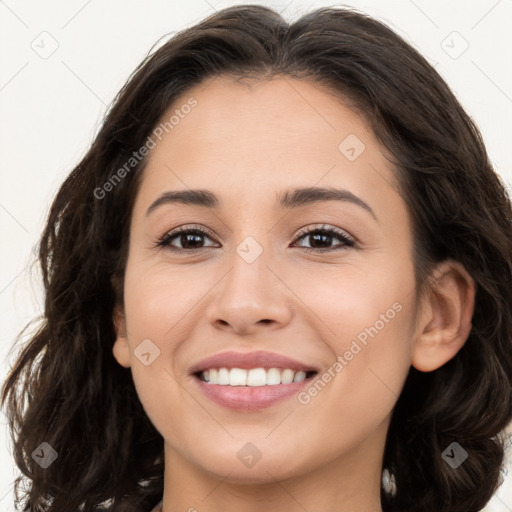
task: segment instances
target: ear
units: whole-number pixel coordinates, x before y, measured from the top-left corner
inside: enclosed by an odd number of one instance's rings
[[[127,368],[131,366],[130,347],[128,342],[126,324],[126,320],[123,307],[119,305],[114,308],[113,317],[113,321],[116,334],[116,339],[113,346],[113,354],[118,363],[122,366]]]
[[[438,265],[432,275],[430,287],[422,301],[420,318],[414,343],[411,364],[418,370],[424,372],[432,371],[440,367],[455,356],[466,341],[472,327],[471,321],[473,316],[475,297],[475,283],[462,264],[451,260],[447,260]]]

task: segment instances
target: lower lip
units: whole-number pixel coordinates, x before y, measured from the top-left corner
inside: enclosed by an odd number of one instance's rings
[[[316,374],[311,377],[299,382],[294,382],[286,384],[269,385],[256,387],[244,386],[234,386],[210,384],[194,376],[194,379],[203,393],[214,402],[227,408],[242,411],[254,411],[271,406],[288,398],[299,393],[302,388],[311,384]]]

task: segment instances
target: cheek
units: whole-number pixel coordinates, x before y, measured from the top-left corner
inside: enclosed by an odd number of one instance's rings
[[[323,373],[325,386],[319,385],[318,389],[323,391],[310,390],[312,396],[304,396],[303,403],[312,403],[311,411],[326,399],[334,404],[339,403],[347,414],[332,414],[332,421],[338,422],[339,432],[345,432],[349,421],[354,429],[380,421],[390,412],[399,396],[410,367],[412,348],[412,327],[415,310],[414,297],[414,277],[412,264],[397,265],[395,260],[390,259],[387,265],[383,259],[377,264],[364,268],[344,268],[333,274],[323,276],[316,274],[309,289],[305,280],[296,282],[297,295],[308,298],[307,305],[317,316],[315,329],[330,350],[332,359],[327,371]],[[315,413],[323,414],[319,408]],[[322,394],[322,398],[314,398]]]
[[[125,281],[125,305],[131,338],[149,337],[159,345],[161,350],[165,349],[168,340],[172,339],[181,328],[180,323],[191,311],[208,288],[207,283],[194,271],[185,271],[181,268],[172,268],[164,263],[159,264],[134,266],[128,268]]]
[[[390,344],[403,344],[409,337],[405,334],[409,323],[405,320],[412,316],[415,286],[412,263],[397,264],[400,258],[375,254],[365,262],[348,259],[340,265],[320,265],[299,271],[289,270],[285,280],[293,285],[293,292],[302,299],[306,307],[300,308],[302,319],[316,318],[315,329],[338,355],[350,348],[352,341],[357,340],[362,347],[369,346],[372,340],[382,339],[378,346],[383,347]]]
[[[392,300],[396,297],[392,292],[388,297],[377,298],[361,293],[360,300],[342,300],[325,313],[342,316],[336,326],[336,334],[324,339],[333,353],[331,364],[320,375],[320,382],[314,383],[298,396],[299,407],[294,416],[297,423],[306,425],[311,437],[315,437],[317,457],[328,459],[361,444],[390,416],[402,389],[410,367],[411,347],[409,334],[412,310],[410,302]],[[295,438],[293,429],[285,429],[283,437]]]
[[[190,323],[190,313],[198,301],[198,295],[204,287],[198,285],[198,280],[190,279],[181,270],[171,271],[168,266],[162,265],[151,266],[129,262],[125,278],[124,303],[127,322],[127,331],[131,354],[131,369],[134,383],[140,400],[146,412],[157,429],[164,425],[162,417],[168,430],[173,431],[179,427],[179,422],[174,426],[174,418],[181,418],[179,410],[183,404],[178,383],[183,376],[177,374],[173,366],[179,348],[193,327]],[[170,415],[165,409],[170,403],[176,414]]]

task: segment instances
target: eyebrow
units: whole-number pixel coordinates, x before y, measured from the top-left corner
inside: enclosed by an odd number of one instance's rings
[[[368,211],[375,220],[378,220],[372,208],[363,200],[351,192],[344,189],[313,187],[306,187],[277,193],[277,202],[280,208],[285,209],[295,209],[310,204],[328,201],[339,201],[352,203]],[[171,191],[165,192],[152,203],[147,210],[146,216],[162,205],[174,203],[204,207],[217,211],[221,209],[222,202],[212,191],[201,189],[187,189],[189,190]]]

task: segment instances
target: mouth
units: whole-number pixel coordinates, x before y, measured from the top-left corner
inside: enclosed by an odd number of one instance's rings
[[[236,351],[226,351],[206,358],[192,366],[189,370],[193,383],[206,398],[221,406],[238,412],[242,411],[247,412],[254,411],[280,403],[298,393],[305,387],[309,385],[319,372],[319,368],[313,367],[306,363],[281,354],[265,351],[240,352]]]
[[[263,409],[278,405],[288,399],[298,395],[306,386],[310,386],[318,371],[294,371],[290,369],[272,368],[268,369],[260,368],[247,369],[233,368],[212,368],[207,370],[195,372],[192,377],[199,390],[207,399],[220,406],[238,413],[247,413],[256,412]]]
[[[236,387],[251,387],[280,386],[312,379],[318,372],[314,370],[305,371],[301,370],[297,371],[289,368],[265,368],[261,367],[248,369],[220,367],[221,368],[211,368],[193,373],[194,377],[199,380],[210,385],[214,385]]]

